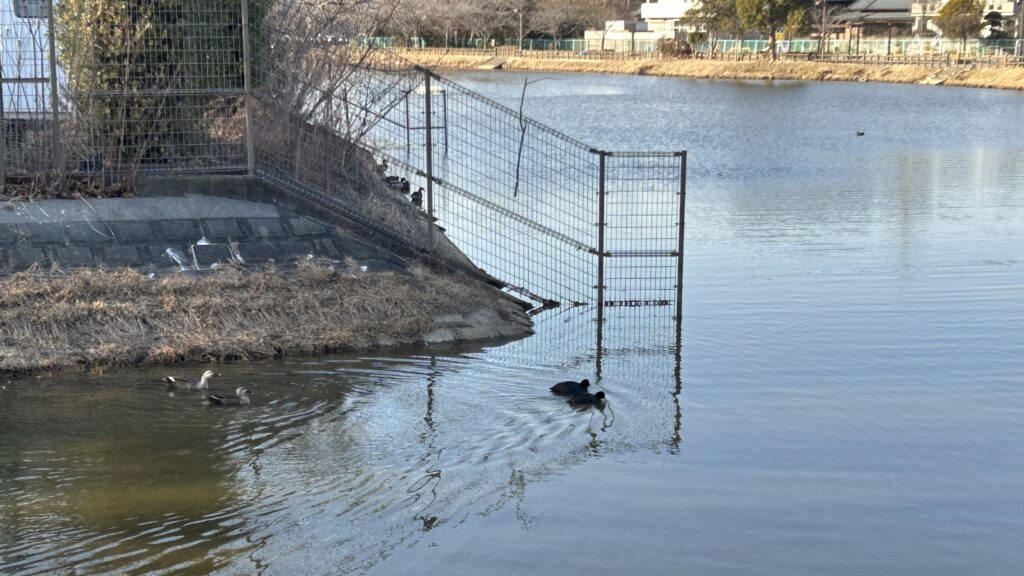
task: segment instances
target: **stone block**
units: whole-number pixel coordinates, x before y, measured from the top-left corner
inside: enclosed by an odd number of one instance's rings
[[[307,241],[293,240],[285,240],[278,243],[279,256],[279,260],[292,260],[305,258],[309,255],[314,253],[312,242]]]
[[[433,318],[434,323],[441,326],[461,326],[467,324],[466,319],[460,314],[455,313],[451,314],[442,314],[438,315]]]
[[[320,224],[304,217],[298,218],[289,218],[288,222],[293,234],[297,236],[316,236],[326,234],[326,229]]]
[[[41,248],[28,246],[14,246],[8,250],[8,263],[11,270],[24,270],[37,263],[43,266],[49,266],[49,261]]]
[[[95,260],[91,251],[88,247],[78,246],[60,246],[52,248],[52,260],[59,266],[69,268],[91,267],[95,266]]]
[[[110,246],[101,249],[102,253],[98,257],[104,265],[113,267],[120,266],[140,266],[142,263],[138,249],[134,246]]]
[[[280,238],[288,235],[280,218],[251,218],[246,220],[256,237],[261,238]]]
[[[165,240],[171,242],[182,242],[180,241],[195,242],[201,238],[201,233],[195,222],[191,220],[161,220],[152,222],[153,228],[156,234],[157,239]]]
[[[231,252],[226,244],[209,244],[205,245],[194,245],[191,247],[197,264],[200,268],[207,268],[218,263],[231,261]]]
[[[0,243],[5,244],[25,243],[40,244],[64,244],[64,226],[60,223],[26,223],[19,224],[0,225]]]
[[[116,231],[111,227],[102,221],[76,221],[66,223],[66,228],[70,241],[72,245],[90,244],[108,244],[113,242],[116,237]]]
[[[145,259],[157,266],[179,268],[182,266],[166,252],[170,248],[176,250],[185,260],[184,264],[186,268],[192,268],[193,266],[191,254],[186,246],[174,244],[166,244],[162,245],[155,245],[141,248],[148,257]]]
[[[333,239],[333,242],[337,248],[342,258],[347,257],[351,257],[357,260],[376,258],[380,256],[379,250],[373,246],[353,237],[347,236],[338,236]]]
[[[245,242],[238,245],[239,254],[243,259],[246,264],[262,263],[274,260],[278,260],[280,257],[275,246],[268,242]]]
[[[207,234],[207,238],[211,240],[237,240],[243,238],[243,232],[235,219],[222,218],[220,219],[208,219],[204,221],[206,226]]]
[[[468,315],[467,320],[469,324],[476,326],[495,326],[504,323],[499,314],[495,311],[489,308],[479,308]]]
[[[142,242],[151,242],[157,239],[148,221],[122,221],[109,223],[113,230],[117,243]]]
[[[320,238],[312,240],[314,248],[314,253],[319,256],[332,259],[340,259],[341,255],[332,241],[328,238]]]
[[[360,265],[365,266],[367,272],[391,272],[406,273],[406,268],[404,265],[391,260],[380,259],[359,260]]]
[[[454,333],[450,330],[445,328],[438,328],[426,334],[423,338],[424,344],[432,344],[447,343],[455,341],[456,338]]]
[[[468,341],[496,339],[502,336],[498,327],[494,326],[474,326],[470,327],[459,328],[454,331],[459,340]]]

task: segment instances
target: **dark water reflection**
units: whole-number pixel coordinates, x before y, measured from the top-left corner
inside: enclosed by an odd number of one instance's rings
[[[205,409],[195,396],[170,396],[153,383],[164,370],[23,380],[0,389],[0,573],[246,573],[646,574],[1019,574],[1024,567],[1024,336],[1024,143],[1021,93],[858,84],[735,83],[545,74],[554,78],[531,86],[530,112],[594,144],[619,148],[675,147],[681,140],[691,152],[684,335],[679,363],[668,318],[631,316],[610,318],[600,363],[595,353],[591,310],[566,311],[543,318],[534,338],[485,349],[226,366],[223,388],[245,384],[255,392],[253,407],[239,410]],[[551,381],[596,374],[611,403],[605,411],[575,411],[545,392]],[[465,75],[489,96],[514,100],[521,75]]]

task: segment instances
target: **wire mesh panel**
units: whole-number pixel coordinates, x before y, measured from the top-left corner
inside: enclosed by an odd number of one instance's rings
[[[65,144],[70,168],[92,171],[107,170],[118,172],[131,170],[213,172],[236,171],[245,166],[244,89],[241,0],[180,0],[160,2],[111,2],[99,11],[89,2],[69,0],[57,4],[57,41],[65,77],[67,105],[74,118],[67,130]]]
[[[3,148],[0,152],[0,173],[13,176],[28,176],[53,168],[53,119],[51,93],[50,40],[49,12],[46,2],[17,0],[0,4],[0,94],[2,98]]]
[[[521,115],[518,111],[499,105],[447,79],[422,70],[419,84],[409,91],[404,105],[390,110],[386,120],[369,133],[368,143],[408,175],[412,188],[427,187],[428,139],[430,148],[429,167],[432,175],[433,213],[449,238],[479,266],[532,299],[574,305],[594,302],[598,161],[588,146]],[[429,93],[426,86],[428,76],[431,82]]]
[[[675,306],[681,281],[681,244],[685,166],[685,156],[681,154],[633,153],[612,153],[605,156],[605,262],[604,307]]]

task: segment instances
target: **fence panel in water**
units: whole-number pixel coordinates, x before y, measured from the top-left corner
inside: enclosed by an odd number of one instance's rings
[[[685,165],[685,155],[681,153],[612,153],[605,156],[604,196],[605,200],[603,305],[607,308],[658,306],[676,307],[681,293],[682,236]]]

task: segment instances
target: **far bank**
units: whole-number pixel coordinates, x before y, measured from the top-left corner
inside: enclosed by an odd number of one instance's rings
[[[852,63],[753,60],[739,61],[666,59],[658,60],[611,60],[557,59],[518,57],[496,58],[490,53],[479,56],[435,50],[395,50],[396,54],[420,65],[433,68],[456,70],[493,69],[497,67],[510,71],[546,71],[619,74],[730,80],[800,80],[825,81],[878,82],[1024,90],[1024,68],[933,68],[921,66],[901,65],[886,66],[874,64]]]

